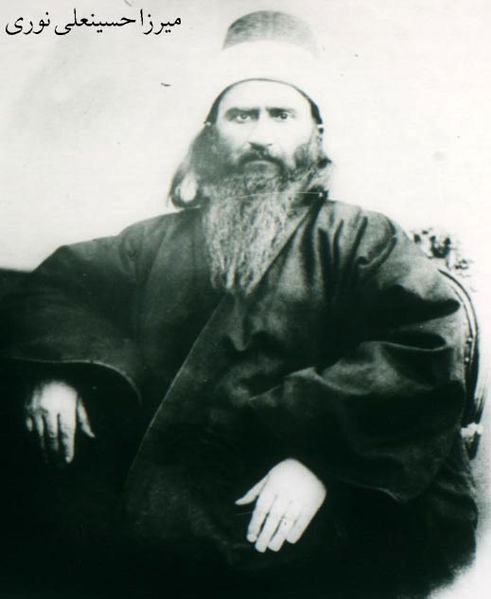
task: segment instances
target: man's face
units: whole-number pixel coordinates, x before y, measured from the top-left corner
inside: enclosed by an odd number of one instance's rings
[[[274,174],[278,171],[293,170],[297,165],[299,148],[305,148],[312,138],[315,130],[315,123],[311,113],[310,104],[306,97],[289,85],[271,81],[252,80],[237,84],[227,91],[221,100],[218,109],[216,123],[216,130],[228,154],[227,161],[244,172],[269,174]]]

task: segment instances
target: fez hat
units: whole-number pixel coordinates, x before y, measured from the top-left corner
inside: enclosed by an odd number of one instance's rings
[[[210,66],[207,76],[208,89],[202,91],[207,99],[209,110],[227,89],[237,83],[249,80],[271,80],[291,85],[307,97],[316,106],[319,123],[322,119],[320,110],[322,93],[319,80],[320,72],[317,56],[317,45],[312,31],[309,25],[298,17],[283,12],[271,11],[255,11],[239,18],[230,25],[227,31],[221,52]]]

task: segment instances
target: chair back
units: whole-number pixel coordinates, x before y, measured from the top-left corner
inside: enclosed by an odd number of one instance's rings
[[[461,433],[464,439],[470,459],[476,456],[483,430],[481,422],[486,398],[489,376],[489,364],[485,354],[485,345],[475,303],[461,280],[446,269],[439,269],[450,284],[457,296],[465,314],[466,329],[464,351],[465,378],[467,399],[462,419]]]

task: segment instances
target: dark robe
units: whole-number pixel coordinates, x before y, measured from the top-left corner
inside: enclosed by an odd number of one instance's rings
[[[121,235],[60,248],[37,269],[24,287],[4,303],[1,317],[4,364],[37,373],[50,372],[86,387],[92,374],[103,372],[120,388],[115,398],[108,383],[98,405],[111,404],[111,423],[138,406],[137,446],[128,459],[119,530],[131,549],[147,556],[173,553],[255,575],[271,571],[314,571],[332,581],[335,572],[343,571],[345,589],[357,586],[357,572],[376,589],[381,580],[396,578],[408,587],[443,579],[472,553],[476,515],[468,461],[459,432],[465,397],[462,318],[457,299],[440,274],[397,226],[380,214],[325,200],[324,194],[311,194],[310,200],[296,210],[277,250],[255,290],[246,298],[219,293],[210,286],[200,208],[160,217],[128,227]],[[253,506],[239,509],[233,502],[281,460],[291,457],[300,460],[322,480],[329,491],[325,502],[301,541],[278,552],[259,555],[244,537]]]

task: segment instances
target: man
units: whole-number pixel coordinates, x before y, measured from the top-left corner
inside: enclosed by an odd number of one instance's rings
[[[304,597],[307,587],[345,597],[396,596],[402,592],[427,593],[431,585],[447,577],[472,554],[476,514],[468,463],[459,431],[465,396],[462,351],[463,328],[458,302],[444,281],[398,227],[380,215],[327,200],[328,159],[322,148],[323,116],[304,58],[313,44],[306,25],[283,13],[261,12],[247,15],[230,26],[224,52],[235,69],[222,68],[223,79],[204,126],[175,175],[169,195],[181,211],[129,227],[119,236],[62,248],[42,264],[19,293],[6,303],[4,310],[6,356],[30,383],[23,409],[24,424],[49,463],[68,464],[67,473],[84,459],[94,460],[84,446],[112,434],[131,410],[122,398],[130,396],[138,403],[138,425],[130,422],[138,444],[119,442],[108,454],[128,474],[123,491],[119,478],[105,505],[123,504],[122,517],[117,526],[134,558],[161,565],[176,555],[196,573],[202,565],[243,584],[273,584],[283,595],[295,581]],[[245,61],[255,53],[264,56],[262,63]],[[220,586],[213,574],[210,595]],[[90,469],[82,491],[90,489]]]

